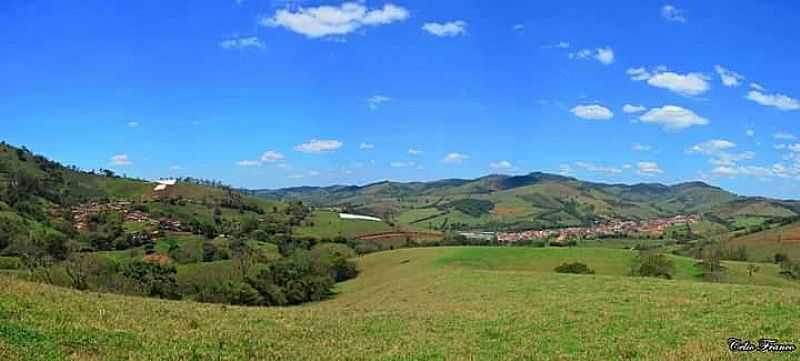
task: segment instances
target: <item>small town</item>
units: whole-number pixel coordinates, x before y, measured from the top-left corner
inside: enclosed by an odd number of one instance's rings
[[[599,224],[589,227],[573,227],[556,229],[536,230],[531,230],[516,232],[461,232],[460,234],[466,237],[476,239],[493,240],[499,244],[512,245],[519,242],[550,239],[559,242],[575,239],[593,239],[605,237],[627,237],[633,235],[655,237],[662,236],[670,227],[684,225],[693,225],[701,219],[699,215],[678,215],[670,218],[661,218],[639,221],[615,221],[605,224]]]

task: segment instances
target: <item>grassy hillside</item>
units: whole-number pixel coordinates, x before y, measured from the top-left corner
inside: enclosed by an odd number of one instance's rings
[[[254,191],[253,194],[269,199],[286,200],[299,200],[320,206],[338,206],[394,220],[399,223],[427,228],[474,229],[524,229],[580,226],[611,219],[623,219],[640,220],[680,214],[707,214],[723,223],[739,218],[750,217],[777,218],[800,215],[800,204],[796,202],[741,197],[716,187],[699,182],[684,183],[671,186],[659,184],[605,184],[585,182],[573,178],[541,173],[532,173],[524,176],[494,175],[471,180],[447,180],[427,183],[415,182],[410,183],[382,182],[364,186],[304,187],[272,191]]]
[[[732,355],[726,348],[726,339],[733,336],[754,339],[765,336],[797,342],[797,332],[787,320],[800,311],[800,289],[707,283],[692,280],[689,266],[681,266],[684,280],[669,281],[616,276],[624,270],[617,265],[629,255],[629,251],[558,249],[439,248],[398,250],[361,257],[362,275],[339,286],[336,299],[292,308],[251,308],[164,301],[85,293],[0,277],[0,358],[14,360],[126,360],[133,359],[186,360],[431,360],[456,359],[505,360],[687,360],[794,359],[795,355]],[[595,276],[552,274],[549,267],[566,260],[584,260],[599,272]]]
[[[788,254],[792,260],[800,260],[800,222],[796,222],[791,224],[770,229],[760,232],[735,238],[731,240],[731,244],[739,246],[739,245],[747,247],[749,257],[754,260],[763,261],[774,259],[775,254],[780,253]]]

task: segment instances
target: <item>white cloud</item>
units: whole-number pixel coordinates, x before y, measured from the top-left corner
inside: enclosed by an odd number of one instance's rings
[[[792,134],[785,132],[779,132],[774,135],[775,140],[776,139],[785,140],[792,140],[796,139],[796,136]]]
[[[269,27],[282,27],[291,31],[304,35],[309,38],[320,38],[328,36],[342,36],[353,32],[363,27],[383,25],[405,20],[409,17],[409,13],[405,8],[392,4],[386,4],[383,8],[370,10],[360,2],[346,2],[338,6],[323,6],[307,8],[299,8],[295,11],[288,9],[280,9],[271,17],[265,17],[261,19],[261,25]]]
[[[718,74],[723,85],[728,87],[732,87],[739,86],[744,78],[745,77],[735,72],[725,68],[719,65],[715,65],[715,70]]]
[[[416,162],[412,161],[394,161],[390,163],[390,166],[396,168],[408,168],[416,166]]]
[[[652,75],[647,81],[648,84],[652,86],[666,89],[678,94],[693,96],[702,94],[708,91],[710,88],[705,76],[699,73],[694,73],[680,74],[672,72],[660,72]]]
[[[747,129],[749,130],[746,130],[745,134],[750,137],[754,136],[755,135],[755,131],[751,129]]]
[[[246,167],[260,166],[262,163],[258,161],[252,160],[242,160],[235,163],[239,166]]]
[[[648,145],[638,144],[636,144],[631,148],[635,151],[647,152],[652,150],[652,146]]]
[[[582,49],[578,51],[569,54],[569,58],[574,59],[583,59],[592,58],[598,61],[603,64],[608,65],[613,64],[615,57],[614,50],[609,47],[604,48],[598,48],[594,50],[586,49]]]
[[[422,155],[424,152],[421,150],[412,148],[408,150],[408,154],[413,155]]]
[[[317,153],[336,150],[342,147],[343,143],[337,140],[325,140],[313,139],[306,143],[295,146],[294,150],[305,153]]]
[[[753,89],[763,92],[767,91],[766,90],[764,87],[757,83],[753,82],[751,84],[750,82],[750,87]]]
[[[276,151],[271,150],[267,150],[260,158],[261,162],[264,162],[269,163],[281,161],[285,159],[284,155]]]
[[[376,147],[372,144],[366,143],[361,143],[359,147],[360,149],[365,150],[373,149]]]
[[[712,170],[712,173],[716,175],[725,176],[734,176],[739,173],[737,169],[734,167],[724,166],[720,166]]]
[[[693,73],[681,74],[669,71],[663,66],[659,66],[652,70],[648,70],[643,67],[635,68],[629,68],[626,72],[633,81],[646,81],[650,86],[666,89],[678,94],[686,96],[695,96],[707,92],[710,88],[707,77],[700,73]]]
[[[392,101],[392,98],[385,96],[377,95],[371,97],[367,100],[369,108],[374,111],[378,109],[382,104]]]
[[[751,90],[746,97],[746,98],[762,105],[774,107],[785,111],[796,110],[800,109],[800,101],[794,98],[781,94],[768,94],[755,90]]]
[[[728,152],[732,149],[736,147],[736,144],[730,141],[722,139],[714,139],[695,145],[687,149],[687,153],[696,154],[700,154],[709,156],[709,163],[719,167],[728,168],[722,170],[727,172],[738,169],[737,163],[741,161],[754,159],[756,155],[753,151],[746,151],[738,153]]]
[[[490,164],[490,168],[496,170],[509,170],[513,168],[513,167],[512,163],[506,160],[499,160],[501,161],[491,162]]]
[[[129,158],[130,157],[126,154],[121,154],[117,155],[113,155],[111,159],[110,164],[114,166],[124,166],[131,165],[132,163]]]
[[[613,112],[607,108],[603,106],[599,105],[578,105],[570,110],[574,115],[580,118],[592,120],[607,120],[613,118]]]
[[[640,68],[631,68],[626,71],[626,74],[630,76],[632,80],[637,81],[641,81],[649,79],[652,75],[650,72],[643,67],[638,67]]]
[[[716,154],[724,150],[730,149],[735,147],[737,145],[734,143],[726,140],[718,139],[713,139],[703,143],[695,145],[688,150],[691,153],[696,153],[700,154],[711,155]]]
[[[666,20],[671,22],[675,22],[686,23],[688,20],[684,14],[683,10],[679,9],[674,6],[667,4],[669,5],[664,5],[661,9],[661,16]]]
[[[661,125],[664,129],[674,131],[700,125],[707,125],[709,121],[690,110],[678,106],[670,105],[666,105],[660,108],[654,108],[645,113],[639,118],[642,122]]]
[[[134,128],[139,126],[140,125],[139,123],[135,121],[128,122],[128,127]]]
[[[652,176],[658,174],[664,173],[664,171],[660,168],[656,162],[638,162],[636,166],[637,166],[637,174],[645,176]]]
[[[565,49],[570,47],[571,45],[569,42],[561,41],[560,42],[553,44],[542,45],[541,48],[544,49]]]
[[[460,154],[462,153],[453,152],[448,154],[442,159],[442,163],[455,164],[460,163],[470,158],[468,155]]]
[[[262,41],[257,37],[254,36],[250,37],[236,38],[223,40],[219,42],[219,46],[224,49],[234,49],[257,48],[263,48],[265,47]]]
[[[439,23],[433,22],[427,23],[423,25],[422,30],[439,37],[453,37],[466,34],[466,30],[467,24],[465,21],[460,20],[444,23]]]
[[[623,112],[626,113],[634,113],[643,112],[647,110],[647,108],[643,106],[639,105],[625,104],[623,107]]]
[[[608,65],[613,63],[615,58],[614,52],[611,48],[608,47],[604,48],[597,48],[594,58],[603,64]]]
[[[516,24],[512,26],[512,30],[517,31],[524,31],[525,29],[525,25],[521,24]]]
[[[585,162],[573,162],[574,166],[580,169],[591,172],[597,173],[614,174],[618,174],[622,172],[622,170],[616,167],[599,165],[591,163]]]

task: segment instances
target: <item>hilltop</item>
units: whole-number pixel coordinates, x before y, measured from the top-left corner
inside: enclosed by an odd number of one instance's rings
[[[413,182],[407,183],[386,181],[360,186],[303,187],[274,190],[256,190],[249,193],[263,198],[275,200],[300,200],[319,207],[336,207],[395,220],[399,223],[432,229],[536,229],[579,226],[612,220],[641,220],[685,214],[703,214],[722,224],[735,223],[737,219],[752,217],[773,218],[792,217],[800,214],[800,202],[740,196],[702,182],[691,182],[672,185],[645,183],[630,185],[587,182],[570,177],[538,172],[520,176],[492,175],[474,179],[452,179],[430,182]]]

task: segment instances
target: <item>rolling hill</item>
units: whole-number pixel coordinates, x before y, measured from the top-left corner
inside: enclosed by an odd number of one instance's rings
[[[458,248],[408,249],[367,255],[359,259],[362,276],[337,286],[337,296],[329,301],[288,308],[250,308],[146,299],[80,292],[0,276],[0,358],[19,360],[466,360],[642,360],[675,361],[740,359],[726,349],[728,337],[755,339],[768,335],[785,342],[796,341],[797,332],[787,321],[800,311],[800,291],[796,283],[777,278],[774,264],[748,280],[743,264],[728,263],[732,285],[697,282],[691,260],[675,256],[677,281],[624,277],[626,260],[633,254],[629,251],[597,249]],[[553,265],[575,260],[585,262],[599,273],[595,275],[568,275],[552,273]],[[794,354],[757,355],[771,359],[794,359]]]
[[[647,183],[628,185],[585,182],[571,177],[542,173],[533,173],[520,176],[493,175],[471,180],[454,179],[431,182],[400,183],[387,181],[360,186],[304,187],[275,190],[258,190],[249,192],[259,197],[276,200],[300,200],[316,206],[341,207],[358,212],[396,220],[401,223],[426,228],[442,228],[447,225],[457,229],[513,229],[546,228],[586,225],[594,222],[615,219],[637,220],[683,214],[706,213],[720,223],[733,222],[740,217],[761,217],[770,218],[791,217],[800,214],[800,202],[747,197],[740,196],[701,182],[693,182],[670,185]]]

